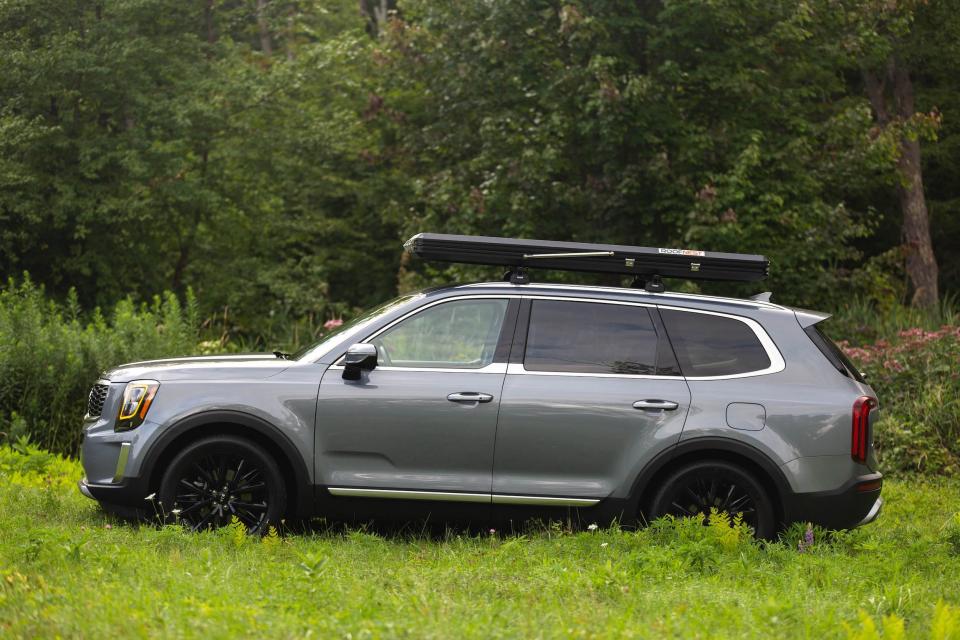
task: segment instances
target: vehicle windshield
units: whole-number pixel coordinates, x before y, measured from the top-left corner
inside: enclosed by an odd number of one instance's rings
[[[376,307],[356,317],[325,334],[317,341],[301,349],[291,356],[291,360],[316,360],[334,348],[361,333],[363,329],[371,324],[381,316],[411,301],[423,297],[422,292],[400,296]]]

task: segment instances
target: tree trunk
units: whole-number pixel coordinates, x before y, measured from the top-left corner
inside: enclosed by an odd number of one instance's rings
[[[938,280],[938,267],[933,250],[923,183],[920,145],[918,140],[905,137],[901,141],[901,147],[898,168],[900,175],[898,186],[901,209],[903,213],[902,236],[906,251],[906,271],[913,287],[912,305],[919,307],[934,307],[939,301]],[[915,114],[914,93],[909,71],[901,61],[895,61],[893,75],[894,85],[893,89],[894,99],[900,118],[905,121]]]
[[[268,56],[272,56],[272,45],[269,27],[265,14],[267,4],[267,0],[257,0],[257,10],[256,17],[261,49],[264,55]]]
[[[918,307],[934,307],[939,301],[938,280],[938,268],[933,250],[923,184],[920,141],[905,136],[901,138],[897,167],[898,179],[897,188],[902,216],[901,236],[906,255],[906,269],[912,290],[911,305]],[[887,68],[883,74],[871,71],[863,71],[863,77],[866,91],[880,126],[887,126],[893,119],[887,105],[886,89],[888,82],[892,83],[893,100],[896,118],[902,123],[915,116],[914,92],[908,69],[902,61],[895,58],[890,60]]]

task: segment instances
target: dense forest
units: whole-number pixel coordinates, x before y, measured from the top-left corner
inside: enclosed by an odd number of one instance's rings
[[[832,310],[853,299],[877,313],[904,304],[928,308],[954,298],[960,286],[960,10],[949,0],[594,0],[73,0],[11,0],[0,4],[0,276],[22,280],[25,272],[56,299],[89,308],[171,291],[195,305],[209,330],[258,346],[301,342],[327,322],[411,288],[455,279],[497,277],[495,272],[471,268],[440,269],[405,258],[401,241],[420,230],[766,253],[773,261],[769,287],[778,301]],[[717,285],[708,291],[756,293]]]

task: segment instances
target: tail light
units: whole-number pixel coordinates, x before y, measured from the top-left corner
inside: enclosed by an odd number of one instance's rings
[[[853,405],[852,420],[851,457],[857,462],[862,463],[866,463],[867,449],[869,442],[869,418],[870,410],[875,407],[877,403],[875,399],[867,396],[862,396],[857,399]]]

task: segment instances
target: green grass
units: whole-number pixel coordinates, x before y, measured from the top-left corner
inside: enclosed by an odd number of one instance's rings
[[[637,532],[605,530],[570,533],[559,526],[541,527],[520,538],[494,535],[382,536],[356,531],[331,531],[257,540],[231,530],[193,535],[174,527],[135,527],[105,515],[74,489],[79,467],[71,461],[18,454],[0,449],[0,637],[142,637],[452,637],[872,637],[871,624],[882,630],[882,617],[889,614],[887,638],[895,637],[901,618],[908,637],[960,637],[960,513],[960,480],[891,480],[884,489],[887,506],[878,523],[849,533],[828,536],[820,530],[810,551],[797,552],[798,528],[784,542],[760,547],[736,529],[700,526],[695,523],[665,523]]]

